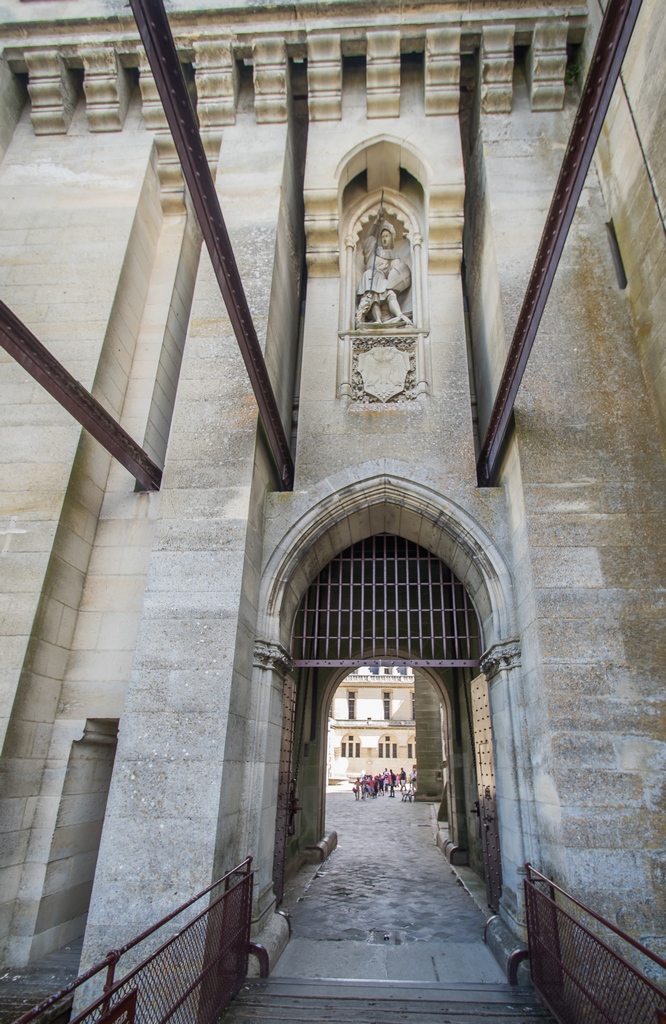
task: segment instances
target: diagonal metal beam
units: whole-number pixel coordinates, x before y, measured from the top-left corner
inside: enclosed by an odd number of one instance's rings
[[[477,466],[478,486],[494,486],[497,479],[504,445],[516,397],[538,329],[604,120],[641,5],[642,0],[609,0],[600,30],[543,233],[494,404]]]
[[[136,478],[142,488],[148,490],[159,490],[162,472],[146,453],[123,429],[95,398],[76,380],[8,307],[0,300],[0,345],[36,380],[84,427]]]
[[[234,332],[255,394],[261,418],[278,471],[282,489],[289,490],[293,487],[294,468],[289,445],[257,335],[254,326],[198,128],[196,116],[191,103],[162,0],[130,0],[132,8],[182,167],[183,172]]]

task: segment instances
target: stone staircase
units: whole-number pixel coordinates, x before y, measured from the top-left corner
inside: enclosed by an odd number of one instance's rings
[[[222,1017],[219,1024],[310,1024],[451,1024],[534,1024],[552,1022],[553,1018],[537,999],[533,989],[519,988],[501,984],[479,984],[383,981],[350,981],[274,977],[264,980],[248,980]]]

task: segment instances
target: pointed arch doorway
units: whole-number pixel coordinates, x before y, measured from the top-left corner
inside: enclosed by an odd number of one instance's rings
[[[497,910],[501,888],[498,824],[489,715],[483,718],[483,693],[487,710],[487,687],[482,676],[472,687],[472,680],[479,676],[482,639],[477,613],[463,583],[441,559],[412,540],[386,533],[364,538],[346,548],[325,565],[306,590],[294,617],[291,641],[292,672],[285,682],[273,876],[278,903],[282,898],[286,868],[298,848],[297,819],[300,810],[310,819],[301,841],[301,850],[319,839],[324,833],[323,800],[315,804],[322,787],[325,751],[322,723],[333,692],[346,673],[358,666],[409,666],[426,671],[447,711],[451,744],[467,751],[467,769],[474,788],[466,784],[463,770],[456,779],[452,812],[466,818],[465,803],[475,803],[479,810],[479,840],[490,906]],[[466,823],[455,830],[466,837]],[[310,746],[314,744],[317,757],[312,760]]]

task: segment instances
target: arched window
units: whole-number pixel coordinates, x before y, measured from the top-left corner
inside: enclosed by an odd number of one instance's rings
[[[360,758],[361,754],[361,745],[359,740],[355,739],[354,735],[348,735],[341,743],[341,757],[356,758]]]

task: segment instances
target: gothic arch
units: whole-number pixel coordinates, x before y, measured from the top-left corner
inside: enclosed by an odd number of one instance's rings
[[[453,501],[429,488],[401,476],[381,474],[351,483],[319,499],[289,528],[278,544],[264,570],[259,605],[259,637],[269,643],[279,644],[286,650],[290,649],[292,623],[303,594],[312,580],[335,555],[357,541],[376,533],[394,533],[421,544],[446,563],[465,586],[477,612],[485,651],[515,633],[512,585],[509,570],[498,548],[476,520]]]

